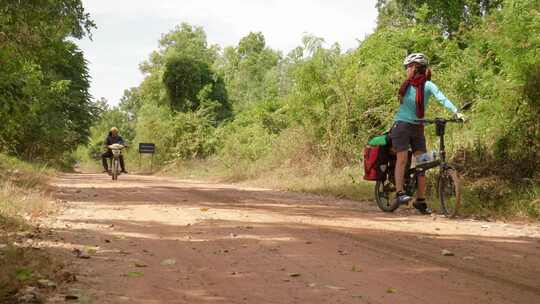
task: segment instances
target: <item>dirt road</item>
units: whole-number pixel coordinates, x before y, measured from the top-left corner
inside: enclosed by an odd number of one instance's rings
[[[383,214],[376,209],[373,203],[362,203],[294,193],[155,177],[124,175],[114,184],[105,175],[74,174],[61,176],[55,183],[56,198],[64,202],[65,210],[53,223],[55,240],[51,245],[68,249],[77,248],[90,255],[90,259],[71,258],[78,277],[77,286],[95,303],[423,303],[540,303],[540,226],[531,224],[520,225],[466,220],[448,220],[442,217],[424,217],[404,209],[394,214]],[[449,250],[454,256],[441,255],[442,250]]]

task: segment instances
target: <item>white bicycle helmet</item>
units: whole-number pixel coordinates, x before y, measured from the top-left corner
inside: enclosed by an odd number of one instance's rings
[[[428,66],[429,63],[427,58],[424,54],[420,53],[413,53],[409,55],[404,59],[403,64],[406,68],[409,64],[413,63],[417,63],[420,64],[424,66]]]

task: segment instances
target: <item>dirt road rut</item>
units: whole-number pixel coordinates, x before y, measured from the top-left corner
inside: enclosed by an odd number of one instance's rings
[[[56,198],[64,202],[65,210],[51,223],[55,232],[55,244],[69,250],[77,248],[89,254],[89,259],[71,258],[78,277],[77,287],[94,303],[433,303],[540,303],[540,226],[532,224],[512,224],[446,219],[438,216],[426,217],[402,210],[394,214],[382,214],[373,204],[326,198],[310,195],[155,177],[124,175],[114,183],[105,175],[72,174],[63,176],[54,183]],[[449,250],[453,255],[442,255],[443,250]]]

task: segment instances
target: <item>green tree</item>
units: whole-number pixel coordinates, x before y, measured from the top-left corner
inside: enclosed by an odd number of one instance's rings
[[[192,111],[197,111],[200,107],[202,101],[215,101],[217,106],[212,108],[217,114],[216,119],[221,120],[230,115],[230,108],[224,84],[220,77],[214,74],[209,66],[205,62],[192,59],[188,57],[175,57],[166,63],[163,79],[168,95],[171,108],[175,110],[183,112]]]
[[[0,119],[6,122],[0,132],[0,150],[34,160],[48,161],[61,158],[67,153],[75,149],[78,144],[86,142],[89,128],[96,111],[88,93],[89,78],[85,60],[81,51],[68,38],[80,38],[89,34],[94,25],[79,0],[47,1],[1,1],[0,18],[0,102]]]
[[[486,15],[494,9],[501,7],[503,0],[415,0],[411,1],[407,0],[377,0],[377,6],[379,13],[378,21],[380,26],[388,25],[401,26],[405,23],[416,22],[424,22],[440,26],[445,34],[452,34],[458,31],[461,24],[470,25],[476,23],[478,17],[482,17]],[[420,8],[424,8],[422,12]]]
[[[233,104],[239,111],[250,105],[259,101],[275,99],[279,93],[279,70],[280,54],[266,46],[265,39],[261,32],[255,33],[252,32],[241,39],[237,47],[229,47],[224,50],[223,55],[216,64],[219,71],[223,76],[229,94]]]

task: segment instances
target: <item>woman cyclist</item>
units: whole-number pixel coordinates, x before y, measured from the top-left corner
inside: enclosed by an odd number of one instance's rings
[[[393,148],[396,152],[397,157],[395,170],[396,198],[398,204],[407,204],[413,199],[403,191],[405,167],[407,162],[409,146],[411,148],[415,157],[427,152],[423,125],[418,123],[418,119],[424,118],[425,111],[427,107],[430,97],[433,96],[445,107],[455,114],[457,118],[464,119],[464,116],[460,113],[454,105],[439,89],[431,80],[431,70],[428,66],[428,59],[423,53],[413,53],[406,57],[403,63],[407,73],[407,78],[400,87],[399,94],[400,107],[394,119],[394,124],[390,132],[390,136]],[[417,181],[418,187],[417,196],[413,206],[423,214],[430,214],[431,212],[426,203],[425,196],[425,176],[419,176]]]

